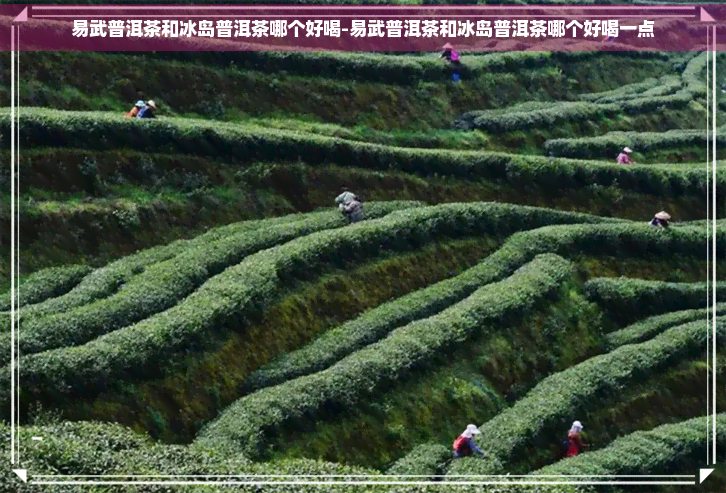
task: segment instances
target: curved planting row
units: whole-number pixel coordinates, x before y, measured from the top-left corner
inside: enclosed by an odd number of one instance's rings
[[[394,55],[384,55],[375,53],[313,52],[238,51],[226,51],[206,52],[201,56],[181,51],[156,52],[144,55],[159,59],[169,59],[225,66],[232,64],[248,69],[269,72],[283,71],[300,75],[317,76],[348,80],[361,80],[406,86],[418,84],[422,81],[440,81],[446,68],[437,57]],[[596,51],[581,52],[563,51],[509,51],[493,53],[485,56],[468,57],[461,69],[462,77],[466,79],[476,78],[494,72],[506,72],[550,66],[554,63],[566,65],[578,60],[601,57],[614,57],[618,58],[668,60],[672,55],[664,52],[638,52],[630,51],[601,53]]]
[[[626,146],[632,146],[642,153],[660,150],[694,147],[703,149],[711,140],[706,130],[671,130],[666,132],[610,132],[601,136],[561,139],[555,139],[546,141],[543,148],[546,153],[554,156],[575,159],[595,159],[599,157],[616,154]],[[717,148],[722,149],[726,144],[726,127],[722,127],[717,130]],[[723,159],[723,150],[718,153],[718,159]]]
[[[81,282],[84,277],[94,269],[83,265],[68,265],[59,267],[44,269],[31,274],[21,285],[16,287],[15,297],[17,301],[16,308],[34,304],[65,294]],[[9,291],[0,295],[0,311],[10,311],[12,307],[11,291]]]
[[[713,438],[717,443],[717,454],[721,457],[726,449],[726,413],[716,414],[716,436],[710,436],[711,415],[695,418],[675,424],[662,425],[649,431],[639,431],[617,439],[605,448],[566,459],[532,472],[531,475],[582,475],[586,481],[588,475],[596,476],[611,475],[634,475],[661,474],[665,471],[679,471],[692,470],[705,466],[702,462],[709,452]]]
[[[684,324],[696,320],[704,320],[714,312],[713,308],[704,308],[702,309],[695,309],[678,311],[661,315],[653,316],[606,335],[605,340],[606,348],[610,351],[627,344],[634,344],[644,342],[649,339],[676,325]],[[717,316],[721,316],[726,315],[726,303],[717,303],[715,310]]]
[[[619,394],[625,386],[676,365],[685,359],[702,357],[702,351],[710,334],[704,330],[703,322],[697,321],[671,328],[651,340],[643,343],[623,346],[607,354],[594,357],[582,363],[547,378],[513,406],[480,427],[482,434],[478,445],[490,455],[485,461],[462,461],[448,470],[452,474],[467,473],[492,474],[501,473],[502,469],[511,472],[517,461],[527,456],[527,449],[557,442],[558,436],[553,436],[551,431],[567,429],[568,424],[589,410],[597,409],[611,396]],[[726,319],[720,316],[717,320],[718,344],[721,348],[726,340]]]
[[[189,240],[177,240],[167,245],[163,245],[143,250],[135,254],[124,257],[90,273],[73,289],[64,295],[24,308],[21,313],[23,319],[30,319],[67,311],[77,307],[83,306],[116,293],[125,283],[154,264],[172,259],[181,253],[205,244],[210,241],[222,239],[232,234],[288,223],[307,216],[288,215],[283,217],[265,220],[246,221],[216,228]],[[401,208],[409,205],[404,203]]]
[[[675,250],[684,256],[701,258],[705,231],[696,232],[691,227],[682,232],[675,229],[669,235],[661,235],[647,227],[639,227],[634,231],[631,225],[603,224],[589,226],[585,225],[549,227],[515,234],[497,251],[472,268],[457,276],[382,305],[334,329],[328,331],[307,346],[284,355],[252,374],[241,388],[245,393],[285,382],[291,379],[321,371],[357,350],[379,340],[395,328],[439,312],[464,298],[482,286],[502,279],[538,254],[552,252],[565,256],[581,254],[649,257]],[[726,248],[726,237],[719,236],[719,249]]]
[[[500,280],[531,259],[538,253],[547,253],[546,249],[533,248],[524,256],[511,256],[512,262],[505,269],[500,266],[493,267],[492,260],[486,259],[459,275],[379,306],[344,324],[328,331],[310,344],[300,349],[284,355],[252,374],[243,385],[243,391],[247,393],[263,388],[283,383],[288,380],[323,370],[345,357],[362,348],[379,340],[395,328],[433,315],[465,298],[484,285]],[[507,235],[512,225],[507,219],[498,226]],[[595,219],[582,217],[581,222],[611,222],[606,219]],[[534,239],[538,233],[535,229],[528,236]],[[498,258],[501,254],[497,252],[492,258]],[[508,241],[503,248],[509,250]]]
[[[66,146],[97,150],[143,147],[147,152],[184,153],[249,161],[294,161],[301,159],[310,165],[333,164],[378,170],[397,170],[425,176],[442,175],[474,180],[483,179],[505,183],[510,187],[572,188],[579,189],[596,185],[611,186],[617,181],[619,189],[655,195],[679,196],[684,194],[697,195],[707,190],[706,170],[701,166],[689,168],[656,168],[652,166],[618,166],[611,163],[572,161],[501,153],[397,148],[314,135],[302,135],[296,132],[197,120],[162,118],[152,122],[136,122],[106,113],[80,113],[33,109],[26,109],[21,113],[22,139],[21,146],[34,147],[49,140]],[[9,131],[10,117],[8,110],[0,110],[0,130]],[[726,182],[726,175],[719,171],[715,185],[720,196]],[[699,132],[680,131],[696,141],[703,138]],[[668,139],[666,134],[653,134],[659,139]]]
[[[344,264],[352,259],[371,257],[384,250],[395,251],[408,250],[429,242],[438,237],[458,237],[475,234],[497,234],[498,227],[506,220],[510,231],[552,223],[573,223],[596,220],[585,215],[529,207],[471,203],[407,209],[393,213],[382,219],[368,221],[340,229],[315,233],[252,255],[208,281],[178,305],[135,324],[102,336],[82,346],[58,349],[25,356],[22,361],[21,372],[25,391],[35,396],[44,395],[51,401],[82,392],[86,395],[102,392],[109,386],[129,379],[149,379],[163,371],[161,361],[171,365],[181,356],[216,347],[230,330],[241,331],[250,320],[260,314],[283,293],[292,288],[299,279],[309,278],[331,264]],[[3,368],[0,378],[9,381],[9,369]],[[0,400],[9,398],[6,391]]]
[[[651,78],[641,82],[625,85],[613,90],[596,93],[591,93],[580,95],[579,99],[590,102],[603,104],[654,96],[662,96],[674,93],[683,86],[683,81],[682,77],[671,75],[667,75],[658,79]]]
[[[585,286],[585,290],[589,299],[595,302],[600,306],[619,324],[624,325],[646,317],[678,310],[704,308],[718,301],[726,301],[726,286],[716,286],[716,300],[708,303],[713,294],[709,284],[705,282],[693,283],[675,283],[624,278],[599,278],[588,281]]]
[[[566,123],[612,117],[621,113],[634,114],[642,114],[665,108],[679,109],[687,106],[705,87],[698,77],[705,67],[706,54],[702,54],[689,61],[681,78],[671,76],[662,78],[656,88],[652,79],[604,93],[599,97],[595,94],[584,95],[585,102],[564,102],[552,104],[547,108],[530,110],[515,108],[499,110],[472,111],[462,116],[458,121],[458,125],[494,133],[501,133],[550,127]]]
[[[538,302],[558,291],[563,282],[574,274],[573,265],[556,255],[542,255],[520,269],[507,279],[482,287],[466,299],[434,316],[410,323],[393,331],[384,339],[352,354],[326,370],[250,394],[227,408],[219,418],[204,429],[197,440],[200,444],[238,451],[253,458],[269,454],[270,440],[289,426],[307,426],[323,413],[348,410],[398,379],[403,378],[416,368],[426,366],[435,355],[451,351],[468,340],[496,330],[519,318]]]
[[[75,422],[58,423],[19,427],[19,453],[30,474],[51,476],[66,475],[110,475],[121,481],[136,480],[142,475],[153,481],[153,476],[176,476],[176,480],[191,476],[236,476],[235,481],[277,481],[275,477],[259,478],[263,475],[287,476],[283,480],[313,475],[329,475],[316,481],[339,480],[341,475],[368,475],[374,482],[380,474],[378,471],[339,464],[305,459],[266,464],[253,463],[241,456],[222,456],[212,450],[199,447],[158,444],[120,425],[107,423]],[[25,484],[11,471],[6,477],[0,476],[0,493],[15,493],[113,491],[143,491],[148,493],[189,492],[200,491],[199,485],[179,486],[166,484],[135,486],[102,485],[100,490],[88,485],[74,487],[69,485],[55,486]],[[263,488],[255,485],[251,491],[316,492],[327,491],[319,485],[301,486],[273,485]],[[202,489],[209,492],[230,492],[229,485],[216,485],[209,481]],[[0,453],[10,454],[10,442],[3,439],[0,443]],[[10,427],[0,422],[0,432],[4,437],[10,433]],[[44,436],[43,442],[31,441],[33,436]],[[243,486],[233,491],[247,491]]]
[[[499,133],[546,128],[567,123],[610,118],[623,113],[634,115],[648,113],[665,108],[676,109],[685,108],[693,99],[693,94],[685,89],[673,94],[667,94],[671,90],[677,90],[672,81],[671,86],[666,88],[661,88],[654,94],[631,99],[619,99],[600,103],[582,102],[562,102],[545,109],[524,111],[512,111],[488,110],[471,112],[464,115],[457,121],[457,126],[469,127],[492,133]],[[465,121],[471,121],[471,125],[466,125]],[[656,93],[663,91],[664,95]]]
[[[128,281],[114,294],[106,298],[50,316],[24,319],[21,327],[22,335],[19,342],[20,353],[26,355],[57,348],[81,345],[93,339],[139,321],[170,308],[190,294],[205,282],[249,255],[315,232],[340,227],[346,224],[338,211],[307,214],[297,221],[275,226],[275,220],[268,221],[269,225],[239,232],[189,248],[168,260],[155,263]],[[372,203],[367,211],[370,218],[380,217],[396,209],[387,205]],[[9,335],[0,335],[0,345],[10,345]],[[0,359],[0,365],[9,364],[9,355],[2,355]]]

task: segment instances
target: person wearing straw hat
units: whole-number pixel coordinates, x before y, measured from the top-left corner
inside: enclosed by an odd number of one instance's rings
[[[469,424],[462,434],[453,442],[454,458],[458,458],[470,456],[472,452],[477,452],[480,456],[484,456],[484,452],[477,447],[473,437],[481,433],[477,427],[473,424]]]
[[[628,148],[630,147],[625,147],[622,151],[618,156],[617,159],[617,163],[620,164],[631,164],[630,157],[631,152],[632,154],[632,149]]]
[[[132,118],[136,117],[141,109],[145,106],[145,102],[142,100],[138,100],[135,104],[133,108],[128,112],[125,115],[126,118]]]
[[[661,227],[668,227],[671,216],[664,211],[658,212],[660,213],[655,214],[654,218],[650,221],[649,225],[656,227],[660,226]]]
[[[157,108],[154,101],[150,99],[145,105],[138,113],[136,118],[155,118],[155,112]]]
[[[582,439],[580,435],[583,425],[578,421],[574,421],[567,435],[567,439],[568,447],[564,457],[572,457],[578,455],[582,449],[586,446]]]
[[[453,68],[452,80],[456,82],[460,81],[460,72],[459,72],[461,63],[460,60],[460,54],[454,50],[452,45],[450,43],[446,43],[442,48],[444,50],[440,58],[444,58],[449,61]]]

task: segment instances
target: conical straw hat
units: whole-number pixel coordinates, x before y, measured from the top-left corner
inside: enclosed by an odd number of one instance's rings
[[[654,216],[658,219],[665,220],[670,220],[671,218],[671,216],[667,213],[663,211],[659,212]]]

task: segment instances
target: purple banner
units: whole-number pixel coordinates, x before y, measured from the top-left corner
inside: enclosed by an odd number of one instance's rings
[[[0,5],[0,50],[41,51],[421,51],[436,51],[449,42],[462,51],[592,51],[611,50],[644,51],[687,51],[704,49],[707,27],[726,25],[726,5],[613,6],[322,6],[226,5],[222,6],[114,5]],[[11,47],[11,26],[20,33],[18,46]],[[717,29],[717,50],[724,44],[724,29]]]

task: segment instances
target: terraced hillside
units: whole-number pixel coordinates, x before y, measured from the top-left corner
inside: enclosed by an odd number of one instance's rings
[[[30,474],[123,475],[369,474],[369,491],[428,491],[425,486],[376,486],[389,475],[418,475],[421,481],[453,481],[466,474],[694,474],[705,462],[708,371],[724,378],[726,288],[706,282],[712,267],[703,253],[715,241],[718,280],[726,267],[726,234],[722,231],[726,174],[707,170],[705,57],[696,53],[522,53],[468,55],[462,82],[451,83],[445,68],[428,55],[208,54],[28,53],[29,81],[21,87],[21,283],[16,301],[6,288],[0,304],[0,399],[2,435],[10,433],[11,306],[19,307],[21,458]],[[479,425],[485,457],[451,460],[451,442],[470,422]],[[364,198],[365,220],[349,225],[332,203],[343,184]],[[588,450],[563,460],[559,444],[574,419],[583,421]],[[138,98],[153,98],[161,107],[157,120],[124,119],[122,113]],[[726,489],[726,471],[719,469],[701,486],[662,486],[660,492]],[[726,397],[717,395],[717,448],[726,449]],[[0,491],[55,491],[7,476]],[[704,362],[706,345],[716,305],[717,361]],[[706,191],[717,188],[717,233],[707,217]],[[675,219],[667,229],[647,225],[658,210],[667,210]],[[144,485],[127,491],[191,491],[192,486]],[[9,105],[8,73],[0,69],[0,104]],[[634,165],[617,164],[614,159],[625,145],[633,148]],[[586,486],[551,485],[536,491],[587,491]],[[11,197],[4,193],[0,215],[7,231]],[[10,110],[0,110],[2,134],[10,133]],[[511,485],[481,491],[534,491],[534,487]],[[725,160],[726,139],[717,137],[717,160]],[[338,490],[333,486],[288,486],[291,490]],[[279,491],[262,485],[239,490]],[[311,75],[315,63],[329,68]],[[82,491],[119,491],[100,486]]]

